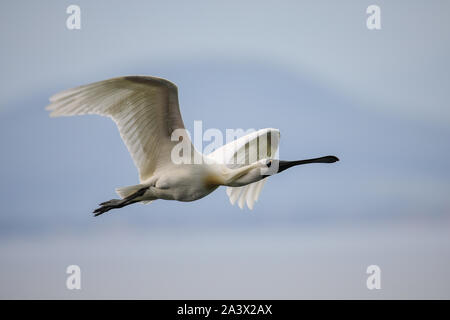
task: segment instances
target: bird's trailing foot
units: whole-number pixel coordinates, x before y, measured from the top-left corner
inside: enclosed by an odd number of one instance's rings
[[[100,207],[93,211],[95,217],[96,216],[100,215],[112,209],[122,208],[122,207],[141,201],[135,199],[141,196],[147,191],[148,187],[145,187],[140,189],[134,193],[128,196],[123,199],[114,199],[98,204],[101,206]]]

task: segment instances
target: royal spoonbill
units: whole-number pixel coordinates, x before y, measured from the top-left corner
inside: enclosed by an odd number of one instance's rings
[[[252,209],[268,176],[298,165],[310,163],[332,163],[338,161],[337,157],[331,156],[295,161],[283,161],[275,159],[274,155],[278,147],[279,133],[277,129],[263,129],[244,136],[219,148],[207,155],[201,154],[193,147],[188,135],[180,135],[179,139],[174,139],[174,132],[185,130],[179,108],[177,88],[174,84],[164,79],[147,76],[125,76],[102,81],[70,89],[53,95],[47,108],[51,117],[93,114],[110,117],[115,122],[139,172],[140,184],[117,188],[116,191],[121,199],[113,199],[102,203],[93,213],[97,216],[112,209],[119,208],[138,202],[147,203],[159,199],[185,201],[193,201],[204,197],[220,186],[227,186],[227,194],[233,206],[237,201],[241,210],[245,204]],[[190,161],[174,162],[174,154],[184,156]],[[173,151],[181,144],[190,147],[178,153]]]

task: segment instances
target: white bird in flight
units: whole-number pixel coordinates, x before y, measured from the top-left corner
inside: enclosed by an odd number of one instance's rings
[[[50,99],[51,104],[47,106],[51,117],[93,114],[110,117],[115,122],[139,172],[140,184],[117,188],[116,192],[121,198],[103,202],[93,213],[97,216],[112,209],[119,208],[138,202],[149,203],[157,199],[188,201],[198,200],[209,194],[220,186],[228,186],[227,191],[231,204],[237,203],[242,210],[245,203],[252,209],[268,176],[298,165],[310,163],[332,163],[338,161],[337,157],[331,156],[295,161],[283,161],[272,158],[278,147],[280,132],[276,129],[268,128],[251,133],[221,147],[207,155],[197,152],[187,136],[183,136],[183,142],[191,147],[190,161],[195,158],[202,160],[182,163],[172,162],[172,149],[181,142],[172,138],[174,131],[178,129],[186,130],[179,109],[177,87],[172,83],[164,79],[147,76],[125,76],[102,81],[67,90],[54,95]],[[266,142],[266,147],[262,148],[260,142]],[[255,159],[249,163],[248,159]]]

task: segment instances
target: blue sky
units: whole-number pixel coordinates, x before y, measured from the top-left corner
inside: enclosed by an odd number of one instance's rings
[[[292,241],[308,241],[307,251],[316,248],[326,261],[335,240],[338,251],[329,263],[349,270],[371,258],[361,258],[357,247],[347,265],[339,265],[348,243],[365,243],[359,230],[367,230],[371,241],[366,250],[382,250],[387,244],[379,239],[396,241],[387,257],[376,255],[400,278],[403,262],[411,258],[407,238],[423,245],[417,260],[432,260],[435,270],[425,264],[418,272],[436,297],[449,296],[448,286],[433,284],[440,277],[448,285],[448,232],[450,207],[449,128],[449,39],[448,3],[444,1],[378,1],[382,14],[382,31],[368,31],[365,24],[367,1],[252,2],[168,1],[163,3],[150,1],[77,1],[81,8],[82,30],[68,31],[65,26],[67,1],[50,1],[39,3],[18,1],[2,5],[0,39],[2,46],[0,100],[0,144],[2,148],[0,233],[2,261],[3,297],[72,297],[53,285],[54,275],[47,274],[49,285],[17,280],[29,277],[29,260],[44,271],[47,261],[55,261],[54,269],[70,258],[59,258],[65,244],[76,252],[76,259],[95,269],[99,263],[88,253],[91,240],[103,239],[98,247],[113,263],[144,239],[161,244],[149,246],[160,253],[143,260],[143,265],[156,263],[158,272],[169,277],[165,261],[181,250],[178,242],[166,241],[177,234],[187,243],[185,254],[214,256],[214,250],[202,244],[209,235],[219,232],[212,245],[231,253],[237,242],[229,240],[230,234],[239,233],[240,243],[260,253],[269,242],[267,234],[287,235],[273,245],[271,252],[275,253]],[[281,132],[280,159],[296,159],[335,154],[342,160],[334,165],[315,165],[300,167],[269,179],[253,212],[230,206],[224,190],[219,189],[208,197],[193,203],[157,201],[148,206],[137,205],[94,219],[90,214],[99,202],[115,197],[114,187],[137,183],[137,173],[113,123],[109,119],[93,116],[50,119],[44,109],[50,96],[61,90],[115,76],[129,74],[145,74],[167,78],[178,85],[181,110],[187,128],[192,131],[194,120],[203,120],[203,128],[278,128]],[[289,288],[290,297],[320,297],[327,287],[312,279],[307,290]],[[294,255],[294,266],[315,269],[313,260],[305,267],[298,247],[289,247],[295,252],[281,250],[280,261]],[[140,296],[158,297],[154,291],[137,288],[126,290],[118,285],[126,297]],[[226,284],[226,276],[216,291],[193,291],[193,296],[219,297]],[[385,293],[385,297],[419,294],[421,287],[409,294],[398,284]],[[114,235],[128,244],[113,252],[105,240]],[[84,293],[88,297],[110,296],[96,288]],[[364,297],[365,293],[357,289],[336,296]],[[127,279],[130,269],[123,265],[117,272]],[[275,286],[281,293],[290,282],[283,280]],[[175,297],[178,291],[158,289],[168,297]],[[196,262],[187,258],[187,277]],[[244,253],[238,250],[229,260],[243,259]],[[337,234],[334,239],[325,235],[330,229]],[[44,253],[41,258],[32,256],[36,249]],[[190,278],[205,281],[199,272]],[[269,267],[261,274],[270,280]],[[281,263],[273,269],[279,272],[285,264]],[[60,250],[53,247],[55,242],[61,243]]]

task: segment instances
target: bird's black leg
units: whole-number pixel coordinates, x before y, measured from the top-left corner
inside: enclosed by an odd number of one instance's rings
[[[96,216],[100,215],[112,209],[122,208],[122,207],[141,201],[135,199],[143,195],[147,191],[148,187],[145,187],[140,189],[134,193],[128,196],[123,199],[114,199],[104,202],[100,204],[100,207],[93,211],[95,217]]]

